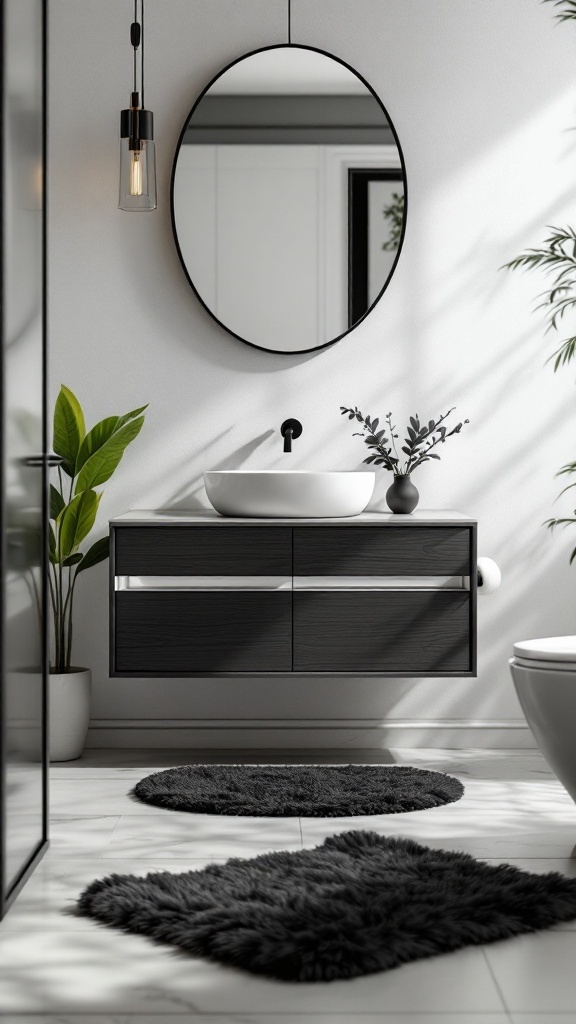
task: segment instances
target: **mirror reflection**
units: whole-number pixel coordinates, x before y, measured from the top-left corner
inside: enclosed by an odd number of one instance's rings
[[[230,332],[255,346],[279,352],[305,351],[328,345],[348,332],[380,298],[394,270],[403,240],[405,217],[405,173],[396,134],[381,102],[354,70],[327,54],[305,47],[288,45],[268,48],[246,56],[221,73],[200,97],[186,122],[175,158],[172,197],[174,231],[181,259],[192,286],[210,313]]]

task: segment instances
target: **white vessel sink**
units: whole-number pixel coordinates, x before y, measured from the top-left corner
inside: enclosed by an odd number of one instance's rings
[[[267,517],[290,518],[326,518],[354,516],[363,511],[372,496],[375,480],[375,472],[332,471],[278,470],[238,471],[211,471],[203,474],[207,495],[214,508],[222,515],[253,518]]]

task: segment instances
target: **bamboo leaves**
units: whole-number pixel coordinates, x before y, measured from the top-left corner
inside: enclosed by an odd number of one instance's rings
[[[571,20],[576,20],[576,0],[543,0],[543,2],[551,3],[560,9],[559,12],[555,16],[558,20],[560,22]]]
[[[547,310],[548,330],[558,330],[561,321],[568,312],[576,308],[576,231],[569,226],[565,228],[549,227],[550,235],[545,239],[541,248],[530,248],[503,266],[507,269],[540,270],[547,276],[553,275],[552,285],[538,296],[542,300],[535,308]],[[548,361],[554,360],[554,372],[561,366],[573,359],[576,354],[576,337],[569,337],[551,356]]]
[[[553,518],[548,520],[544,523],[549,529],[553,529],[558,526],[576,525],[576,517],[562,517],[564,518]],[[567,475],[576,475],[576,462],[571,462],[562,467],[557,473],[556,476]],[[576,481],[566,486],[560,493],[559,497],[567,491],[576,486]],[[576,546],[571,554],[570,561],[570,565],[576,558]]]
[[[539,248],[530,248],[516,258],[505,264],[506,269],[538,270],[552,279],[550,286],[539,296],[542,300],[535,309],[545,309],[548,330],[558,330],[565,315],[576,309],[576,230],[569,226],[562,228],[549,226],[550,234]],[[554,372],[576,358],[576,335],[565,339],[547,361],[553,361]],[[542,0],[559,9],[555,16],[560,22],[576,19],[576,0]],[[559,525],[576,524],[576,518],[569,517],[558,519],[554,518],[546,521],[545,525],[552,529]],[[565,473],[576,473],[576,463],[571,463],[561,469],[558,475]],[[570,563],[576,559],[576,547],[571,554]],[[569,484],[560,494],[576,485]]]
[[[547,520],[543,525],[546,525],[549,529],[553,529],[558,526],[572,525],[576,524],[576,517],[564,517],[560,518]],[[569,562],[570,566],[576,558],[576,546],[572,552]]]
[[[543,300],[536,309],[547,309],[548,330],[558,330],[560,323],[566,314],[576,309],[576,230],[569,226],[565,228],[548,227],[551,233],[539,249],[530,248],[504,266],[509,269],[540,270],[547,276],[553,276],[551,286],[539,297]],[[554,372],[576,358],[576,335],[565,339],[547,361],[553,361]],[[560,22],[576,20],[576,0],[543,0],[557,8],[556,18]],[[543,524],[552,529],[559,525],[576,524],[576,517],[551,518]],[[576,463],[570,463],[561,469],[557,475],[576,474]],[[576,558],[576,547],[570,556],[570,565]],[[576,485],[572,483],[563,489],[562,494]]]

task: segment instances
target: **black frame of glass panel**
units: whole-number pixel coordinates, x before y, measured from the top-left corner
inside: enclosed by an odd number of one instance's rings
[[[380,180],[405,181],[400,169],[349,168],[348,175],[348,311],[349,330],[369,312],[369,252],[368,191],[370,182]],[[379,297],[388,285],[395,271],[403,243],[407,218],[404,215],[397,252],[388,276]]]
[[[39,843],[13,883],[7,888],[6,869],[6,761],[7,741],[3,707],[5,676],[4,652],[5,612],[3,587],[0,587],[0,647],[2,661],[0,665],[0,920],[2,919],[24,884],[46,852],[49,844],[48,831],[48,776],[49,766],[48,743],[48,637],[47,614],[44,615],[41,643],[41,653],[43,666],[42,723],[42,833]],[[41,0],[42,38],[42,292],[42,397],[44,411],[42,432],[43,453],[48,451],[46,412],[47,404],[47,112],[48,105],[47,94],[48,17],[47,0]],[[3,419],[5,407],[4,388],[4,322],[2,316],[0,359],[0,443],[2,455],[0,462],[0,579],[3,580],[6,565],[4,452]],[[48,515],[48,465],[44,458],[42,469],[42,521],[45,525],[42,548],[41,595],[43,608],[47,609],[47,579],[48,557],[47,529]],[[0,131],[2,151],[0,162],[0,195],[3,196],[4,152],[4,41],[0,49]],[[5,41],[5,0],[0,0],[0,38]],[[0,203],[0,261],[4,250],[4,232],[3,203]],[[4,277],[0,272],[0,310],[4,309]]]
[[[301,44],[284,43],[259,48],[241,55],[218,72],[200,93],[186,118],[177,144],[172,168],[170,188],[170,210],[173,235],[177,251],[183,270],[188,282],[202,306],[217,323],[232,336],[256,349],[280,355],[294,356],[327,348],[339,341],[347,335],[365,319],[380,300],[386,289],[396,267],[404,239],[407,218],[408,200],[408,188],[404,156],[396,130],[387,110],[378,95],[362,75],[345,61],[331,53],[320,48]],[[205,302],[197,290],[189,273],[179,244],[174,209],[174,188],[178,157],[185,137],[189,122],[200,102],[217,80],[241,61],[258,53],[287,47],[312,51],[328,57],[340,64],[357,77],[374,97],[381,108],[390,128],[399,153],[405,200],[404,221],[398,252],[391,272],[375,300],[356,323],[337,337],[320,345],[298,350],[280,350],[258,345],[246,338],[242,337],[221,321]]]

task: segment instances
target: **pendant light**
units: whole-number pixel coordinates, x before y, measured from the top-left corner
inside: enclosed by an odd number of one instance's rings
[[[133,87],[130,100],[130,107],[121,111],[120,134],[120,172],[119,209],[133,212],[154,210],[157,206],[155,160],[155,144],[153,140],[153,112],[144,108],[144,0],[134,0],[134,20],[130,29],[130,39],[133,50]],[[139,90],[138,88],[138,64],[140,72]],[[138,20],[138,3],[140,7],[140,20]]]

